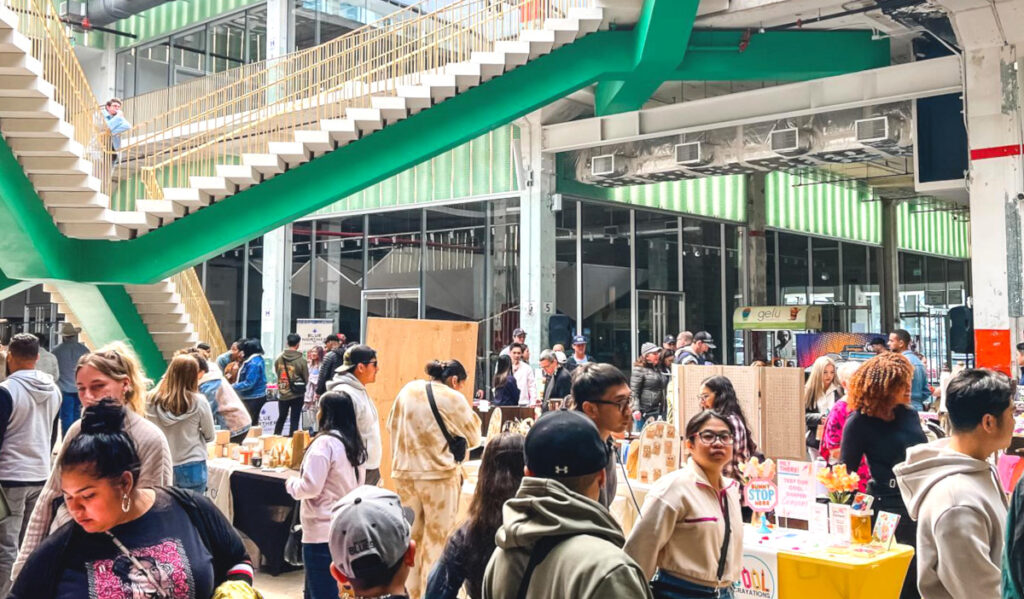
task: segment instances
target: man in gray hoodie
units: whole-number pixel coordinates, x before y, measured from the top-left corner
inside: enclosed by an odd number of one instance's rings
[[[946,404],[953,431],[952,437],[908,449],[906,461],[893,469],[909,513],[917,522],[917,571],[919,592],[927,599],[969,599],[1001,596],[1001,559],[1007,510],[1007,502],[996,471],[988,459],[994,453],[1009,446],[1014,427],[1012,396],[1015,390],[1012,381],[1004,374],[984,369],[966,369],[948,383]]]
[[[604,482],[608,448],[591,420],[576,411],[551,411],[539,418],[525,439],[526,474],[516,495],[506,502],[503,512],[503,524],[495,536],[496,547],[486,568],[482,586],[484,599],[600,599],[611,598],[652,599],[651,591],[643,571],[622,549],[625,539],[619,526],[598,499]]]
[[[356,414],[357,426],[366,448],[367,458],[363,465],[365,472],[365,485],[377,485],[380,480],[380,466],[382,458],[382,443],[380,422],[377,409],[365,386],[374,382],[378,372],[378,363],[376,350],[366,345],[355,345],[345,351],[342,364],[336,369],[334,377],[326,386],[326,391],[343,391],[351,397]]]
[[[0,596],[6,596],[11,588],[10,575],[21,541],[21,535],[50,472],[50,440],[53,426],[61,406],[61,392],[51,376],[36,369],[39,352],[39,340],[33,335],[22,333],[13,336],[7,353],[6,364],[9,377],[0,384],[0,484],[7,499],[11,511],[10,515],[0,521]]]

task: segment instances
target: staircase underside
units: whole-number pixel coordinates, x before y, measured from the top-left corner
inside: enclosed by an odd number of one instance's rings
[[[98,345],[117,339],[142,339],[135,345],[150,377],[163,371],[162,355],[149,335],[125,285],[150,285],[403,171],[596,82],[627,80],[636,68],[636,37],[632,31],[604,31],[591,34],[373,133],[133,239],[120,241],[72,239],[60,232],[6,141],[0,138],[0,221],[7,224],[0,242],[0,299],[24,288],[25,283],[50,282]]]

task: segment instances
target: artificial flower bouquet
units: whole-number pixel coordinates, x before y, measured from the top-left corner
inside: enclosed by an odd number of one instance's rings
[[[834,466],[819,469],[817,473],[818,481],[822,483],[828,493],[830,503],[847,504],[858,490],[860,479],[858,473],[848,473],[845,464],[838,464]]]

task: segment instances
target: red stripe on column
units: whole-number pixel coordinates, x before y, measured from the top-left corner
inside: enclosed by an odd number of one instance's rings
[[[1011,367],[1012,353],[1010,329],[975,329],[975,346],[976,366],[980,368],[988,368],[999,371],[1011,376]]]
[[[978,160],[1018,155],[1022,154],[1022,147],[1019,145],[1010,145],[993,147],[976,149],[970,151],[970,156],[971,160]]]

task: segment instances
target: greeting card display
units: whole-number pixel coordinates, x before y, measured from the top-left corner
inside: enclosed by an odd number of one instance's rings
[[[639,439],[635,444],[638,457],[637,462],[637,476],[641,483],[652,483],[666,474],[679,469],[679,455],[680,449],[677,429],[675,425],[660,421],[648,423],[644,428]]]
[[[879,511],[877,516],[876,521],[872,535],[872,541],[879,544],[887,550],[891,547],[895,532],[900,519],[900,515]]]

